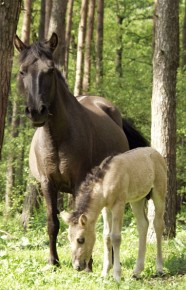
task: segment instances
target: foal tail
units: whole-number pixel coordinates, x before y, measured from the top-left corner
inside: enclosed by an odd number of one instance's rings
[[[132,122],[126,119],[122,119],[124,134],[125,132],[128,141],[130,150],[139,147],[145,147],[149,146],[149,141],[145,139],[145,137],[138,131],[137,130],[132,123]]]

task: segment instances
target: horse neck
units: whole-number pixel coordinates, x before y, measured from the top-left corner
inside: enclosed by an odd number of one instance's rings
[[[104,197],[103,197],[101,188],[100,185],[98,190],[93,189],[95,190],[91,192],[91,199],[89,204],[88,209],[86,213],[87,216],[89,221],[94,224],[96,224],[96,222],[102,209],[106,206],[106,202]]]
[[[54,100],[50,108],[50,111],[49,120],[45,127],[44,125],[45,130],[48,134],[52,135],[52,138],[61,140],[62,137],[64,141],[65,136],[67,136],[68,138],[73,122],[73,117],[77,115],[77,111],[80,110],[80,106],[78,102],[75,97],[71,94],[64,80],[58,71],[56,69],[55,84]],[[72,112],[76,111],[76,113]]]

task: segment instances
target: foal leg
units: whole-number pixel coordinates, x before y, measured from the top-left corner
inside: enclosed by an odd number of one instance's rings
[[[154,202],[155,208],[155,209],[154,228],[156,233],[157,245],[157,252],[156,265],[157,273],[159,274],[163,274],[163,267],[162,248],[162,238],[164,227],[164,214],[165,202],[162,198],[161,199],[154,189],[154,193],[152,197]]]
[[[139,276],[141,272],[144,268],[144,264],[146,248],[146,240],[148,228],[149,223],[145,212],[145,204],[146,200],[144,199],[141,200],[133,203],[131,203],[132,210],[136,219],[139,238],[138,259],[137,257],[136,265],[133,271],[134,276],[137,277]]]
[[[112,209],[112,221],[111,240],[112,244],[114,253],[113,273],[113,275],[117,282],[120,282],[121,277],[121,273],[120,254],[121,234],[121,231],[123,222],[123,218],[124,206],[122,202],[118,202],[120,203],[115,204],[113,208]]]
[[[102,213],[104,225],[103,233],[104,245],[104,255],[103,264],[102,277],[105,277],[108,273],[112,266],[112,246],[110,237],[112,221],[111,218],[111,214],[109,209],[105,207],[104,209],[103,207]]]
[[[48,226],[49,242],[50,252],[49,263],[53,265],[59,265],[59,260],[56,247],[57,237],[59,230],[59,221],[57,216],[58,212],[57,205],[57,190],[53,184],[49,182],[46,182],[48,183],[42,185],[43,194],[45,198],[47,206],[47,220]]]

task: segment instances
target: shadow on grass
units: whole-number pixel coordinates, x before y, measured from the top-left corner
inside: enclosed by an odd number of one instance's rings
[[[186,273],[186,255],[182,253],[181,255],[177,257],[178,256],[172,256],[168,259],[165,261],[164,265],[167,269],[168,271],[168,275],[172,276],[177,275],[185,275]]]

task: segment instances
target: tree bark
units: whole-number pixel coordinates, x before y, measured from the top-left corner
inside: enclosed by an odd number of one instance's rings
[[[40,16],[39,31],[39,40],[41,41],[45,39],[45,10],[46,2],[45,0],[41,0],[41,5]]]
[[[117,0],[116,1],[116,18],[117,24],[116,41],[116,72],[119,77],[122,77],[123,73],[122,64],[123,44],[123,26],[122,28],[124,18],[125,10],[125,5],[123,2],[122,7],[119,5],[119,1]]]
[[[98,87],[100,86],[102,77],[103,77],[103,29],[104,23],[103,25],[104,15],[104,0],[98,0],[97,17],[97,22],[96,41],[96,83]]]
[[[14,146],[13,142],[10,146],[7,161],[6,181],[5,203],[5,208],[6,212],[8,212],[12,205],[12,194],[14,185],[15,177],[15,165],[14,163],[16,155],[15,157],[15,153]],[[13,139],[18,136],[18,127],[19,123],[18,110],[18,105],[16,100],[14,100],[13,103],[13,108],[11,113],[10,111],[11,116],[7,119],[9,119],[8,124],[10,128],[11,131],[10,132],[11,140],[15,140]]]
[[[53,0],[53,2],[51,14],[49,27],[48,34],[48,40],[54,31],[58,36],[58,45],[54,53],[54,58],[56,63],[60,64],[63,68],[64,64],[65,52],[65,21],[67,5],[67,0],[62,0],[64,1],[58,0]]]
[[[165,158],[167,162],[168,176],[168,185],[165,214],[165,235],[170,238],[175,236],[176,232],[176,80],[179,57],[179,22],[178,15],[179,0],[156,0],[155,21],[155,43],[153,59],[153,81],[152,104],[152,120],[151,133],[152,147],[156,148]]]
[[[73,10],[74,0],[69,0],[68,3],[67,17],[66,26],[65,42],[66,44],[65,48],[65,52],[64,67],[63,72],[65,79],[68,79],[68,71],[69,53],[71,37],[71,33],[72,21]]]
[[[32,0],[24,0],[24,13],[22,27],[21,37],[23,42],[28,45],[29,44],[30,34],[31,15],[31,12]]]
[[[82,0],[80,18],[81,16],[78,31],[78,40],[77,53],[76,70],[76,74],[74,91],[74,95],[77,96],[81,94],[82,90],[82,79],[83,61],[84,43],[85,39],[86,25],[87,16],[88,0]]]
[[[83,83],[82,90],[85,95],[88,92],[89,88],[90,78],[91,60],[91,46],[93,35],[94,23],[95,5],[95,0],[90,0],[88,8],[87,26],[85,42],[85,47],[84,64]]]
[[[185,1],[185,5],[184,16],[183,25],[182,40],[182,67],[183,69],[186,64],[186,0]]]
[[[15,181],[15,159],[19,160],[19,164],[23,163],[24,150],[22,146],[22,148],[21,152],[17,151],[15,154],[14,146],[14,142],[9,149],[9,152],[7,162],[6,183],[5,202],[5,206],[7,213],[10,208],[12,204],[12,199],[13,189]],[[14,97],[12,104],[12,110],[9,124],[11,139],[13,140],[18,136],[19,132],[19,127],[21,121],[22,127],[24,127],[23,120],[21,120],[18,113],[19,111],[19,101],[14,95],[13,99]],[[32,0],[24,0],[24,9],[22,28],[21,37],[22,41],[28,45],[29,43],[30,34],[31,12]],[[21,169],[24,166],[20,166]],[[19,156],[17,155],[20,154]],[[21,174],[22,176],[22,171]]]
[[[0,24],[1,22],[0,29],[0,68],[1,66],[0,73],[0,125],[0,159],[1,155],[3,140],[5,123],[5,118],[7,109],[8,97],[10,85],[11,71],[12,67],[13,51],[13,39],[16,31],[19,15],[21,4],[21,0],[9,0],[3,1],[0,5]]]
[[[53,4],[53,0],[45,0],[45,18],[44,33],[44,38],[47,39],[48,35],[49,26],[50,22],[51,14]]]

